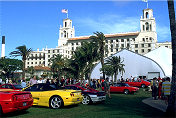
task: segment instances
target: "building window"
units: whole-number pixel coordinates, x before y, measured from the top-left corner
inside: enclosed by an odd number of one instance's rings
[[[149,23],[147,22],[145,23],[146,27],[146,31],[149,31]]]
[[[129,42],[129,38],[127,38],[128,43]]]
[[[135,38],[133,38],[133,41],[135,41]]]
[[[149,41],[152,41],[152,37],[148,38],[151,40]]]
[[[111,48],[113,48],[113,44],[111,44]]]
[[[143,24],[143,31],[145,31],[145,26]]]
[[[118,53],[118,48],[116,50]]]
[[[26,63],[29,64],[29,62]]]
[[[72,50],[74,50],[74,47],[72,47]]]
[[[135,53],[138,53],[138,50],[135,50]]]
[[[113,40],[111,40],[111,43],[113,43]]]
[[[50,50],[48,50],[48,53],[50,53]]]
[[[41,62],[38,63],[41,64]]]
[[[111,49],[111,52],[113,52],[113,49]]]
[[[124,48],[124,44],[121,44],[121,47]]]
[[[71,43],[73,47],[74,44],[75,43]]]
[[[148,42],[148,38],[146,38],[147,43]]]
[[[53,53],[55,53],[55,50],[53,50]]]
[[[129,43],[127,43],[127,47],[130,47]]]
[[[141,44],[141,47],[144,47],[144,44]]]
[[[148,44],[148,47],[151,47],[151,44]]]
[[[144,49],[141,49],[141,52],[144,53]]]
[[[106,43],[108,43],[108,40],[106,40]]]
[[[121,39],[121,42],[124,42],[124,39]]]
[[[118,46],[120,45],[116,44],[116,48],[120,47]]]
[[[65,22],[65,27],[67,27],[67,22]]]
[[[50,58],[50,55],[48,55],[48,58]]]
[[[138,44],[135,44],[135,48],[138,48]]]
[[[167,48],[168,48],[168,46],[164,46]]]
[[[116,39],[116,42],[118,42],[118,39]]]
[[[37,62],[34,63],[37,64]]]
[[[145,42],[145,38],[141,38],[143,39],[143,42]]]
[[[30,63],[33,64],[33,62]]]
[[[152,51],[150,50],[152,49],[148,49],[148,52]]]
[[[78,45],[78,42],[76,42],[76,45]]]
[[[57,53],[59,53],[59,50],[57,50]]]

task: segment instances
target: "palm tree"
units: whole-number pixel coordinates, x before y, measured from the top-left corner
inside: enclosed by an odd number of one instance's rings
[[[104,69],[105,75],[110,76],[111,76],[112,80],[113,83],[114,78],[113,80],[114,71],[112,66],[110,65],[106,65],[105,63],[104,68],[100,68],[100,71],[104,72],[103,71]]]
[[[101,63],[102,67],[103,68],[104,68],[104,59],[106,52],[105,45],[105,41],[106,39],[103,33],[101,32],[95,32],[94,34],[97,36],[91,36],[88,38],[92,39],[93,43],[95,43],[97,48],[97,50],[99,54],[99,59]],[[105,74],[103,69],[103,78],[104,80],[105,78]]]
[[[53,57],[49,60],[51,65],[51,71],[52,69],[53,73],[57,73],[58,78],[60,79],[61,76],[63,72],[63,68],[65,67],[65,62],[63,57],[62,59],[62,55],[58,54],[57,55],[53,55],[55,56]]]
[[[172,42],[172,65],[173,63],[172,68],[173,66],[172,71],[172,76],[171,89],[170,98],[168,104],[167,111],[168,115],[170,115],[175,116],[176,110],[176,92],[175,94],[176,88],[176,26],[175,15],[174,4],[174,0],[167,0],[169,13],[170,25],[171,34]]]
[[[23,46],[16,47],[17,50],[10,53],[10,55],[15,57],[20,56],[22,57],[23,66],[22,71],[22,78],[25,79],[25,67],[26,61],[29,55],[32,51],[32,50],[30,47],[29,49],[25,46],[27,45],[23,45]]]
[[[115,56],[111,57],[107,57],[109,58],[107,59],[105,64],[111,66],[113,69],[114,76],[115,80],[114,80],[116,83],[117,79],[118,72],[121,72],[123,75],[124,70],[125,72],[124,67],[125,65],[123,63],[123,59],[122,61],[119,55],[119,57]]]

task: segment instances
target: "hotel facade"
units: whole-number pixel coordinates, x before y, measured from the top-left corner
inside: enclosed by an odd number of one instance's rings
[[[143,12],[143,16],[141,16],[140,23],[140,31],[135,32],[131,32],[112,34],[105,34],[106,40],[105,45],[107,45],[108,49],[108,56],[110,56],[116,53],[122,49],[125,48],[139,54],[143,55],[161,46],[164,46],[168,48],[171,48],[171,42],[163,42],[158,43],[157,41],[156,24],[155,19],[153,16],[153,10],[151,9],[144,9]],[[72,20],[67,18],[63,20],[63,24],[64,25],[60,26],[59,33],[58,46],[55,48],[44,48],[41,50],[37,49],[37,51],[33,51],[29,56],[26,62],[26,68],[29,67],[34,66],[32,67],[39,66],[45,66],[50,67],[50,63],[49,62],[50,58],[54,57],[54,55],[60,54],[67,58],[71,58],[71,57],[73,53],[77,48],[77,47],[81,46],[84,41],[90,41],[92,40],[88,38],[91,36],[84,36],[76,37],[75,34],[75,30],[73,25],[72,27]]]

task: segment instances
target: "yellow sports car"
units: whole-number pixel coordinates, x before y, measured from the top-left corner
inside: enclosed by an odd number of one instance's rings
[[[23,91],[30,91],[33,97],[33,105],[44,106],[46,106],[55,109],[59,108],[63,106],[73,105],[74,104],[78,104],[82,102],[83,96],[81,95],[81,91],[77,90],[73,90],[61,89],[59,90],[56,85],[48,84],[35,84],[33,85],[23,89]]]

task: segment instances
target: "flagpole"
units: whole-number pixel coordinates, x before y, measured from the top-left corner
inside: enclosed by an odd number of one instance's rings
[[[148,0],[147,2],[147,10],[148,8]]]

